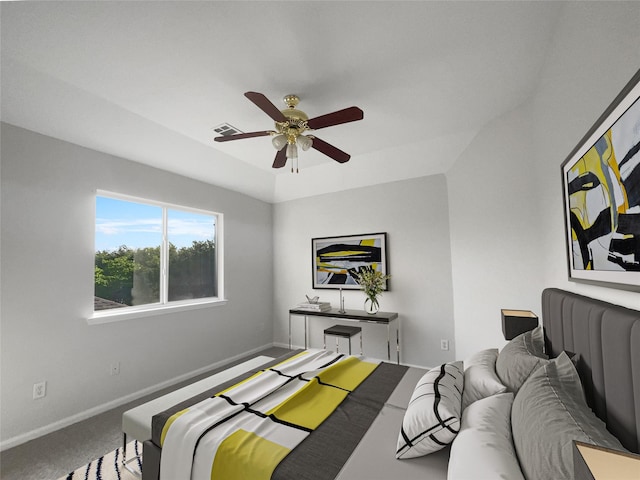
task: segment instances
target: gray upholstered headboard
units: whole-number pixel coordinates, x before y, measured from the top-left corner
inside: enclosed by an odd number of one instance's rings
[[[554,358],[564,350],[578,355],[577,368],[580,375],[588,402],[594,413],[606,423],[608,428],[626,448],[636,453],[640,453],[640,311],[629,309],[562,290],[549,288],[542,292],[542,314],[545,333],[545,346],[550,357]]]

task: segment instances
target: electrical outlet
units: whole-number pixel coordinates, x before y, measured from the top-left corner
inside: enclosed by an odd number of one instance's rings
[[[120,362],[115,362],[111,364],[110,369],[110,375],[119,375],[120,371]]]
[[[35,383],[33,386],[33,398],[34,400],[42,398],[46,396],[46,381],[42,381],[44,382]]]
[[[449,350],[449,341],[445,339],[442,339],[441,342],[441,350]]]

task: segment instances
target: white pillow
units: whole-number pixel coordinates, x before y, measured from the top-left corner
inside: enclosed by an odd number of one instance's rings
[[[470,479],[487,480],[501,479],[518,480],[524,480],[511,438],[511,409],[514,398],[513,393],[502,393],[476,401],[467,408],[462,415],[460,432],[451,446],[450,457],[448,467],[448,480],[466,480]]]
[[[472,403],[483,398],[507,391],[507,387],[502,384],[496,373],[496,363],[498,356],[498,348],[481,350],[464,361],[464,386],[462,402],[462,410],[466,409]]]
[[[422,456],[439,450],[453,441],[459,430],[463,384],[464,378],[462,360],[445,364],[430,370],[417,383],[404,416],[402,425],[397,444],[396,458],[410,458]]]

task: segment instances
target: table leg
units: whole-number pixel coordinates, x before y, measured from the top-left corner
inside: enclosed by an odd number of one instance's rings
[[[400,364],[400,352],[399,333],[399,319],[396,319],[396,340],[397,360],[397,364]]]
[[[387,343],[388,357],[389,362],[390,360],[390,323],[391,322],[387,323]]]
[[[289,350],[293,349],[292,348],[292,344],[291,323],[291,313],[289,313]]]
[[[304,319],[304,333],[305,351],[308,347],[307,336],[307,317],[305,314]]]

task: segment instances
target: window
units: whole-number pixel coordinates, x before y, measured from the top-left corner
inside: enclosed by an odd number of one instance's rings
[[[94,317],[131,312],[151,311],[170,306],[191,305],[218,300],[222,293],[219,242],[221,214],[99,192],[96,198],[94,300]]]

